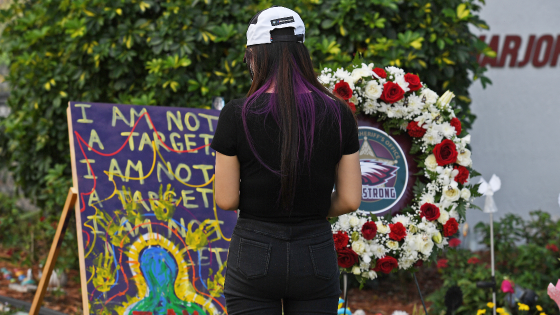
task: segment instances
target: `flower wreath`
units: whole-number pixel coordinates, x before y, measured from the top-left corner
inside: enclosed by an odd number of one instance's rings
[[[472,168],[471,153],[467,146],[470,142],[470,136],[462,127],[451,104],[454,94],[448,90],[440,97],[423,83],[417,75],[405,72],[398,67],[374,68],[373,64],[354,65],[351,72],[344,69],[333,70],[328,68],[323,69],[318,80],[336,95],[344,99],[355,113],[373,117],[384,122],[383,127],[388,134],[391,130],[395,135],[405,130],[413,139],[410,153],[415,155],[420,173],[413,188],[414,196],[410,204],[397,215],[381,218],[359,211],[339,217],[331,224],[340,270],[353,273],[361,283],[377,277],[379,272],[387,273],[419,267],[427,260],[435,260],[437,253],[445,248],[450,238],[458,232],[458,225],[464,221],[466,209],[472,207],[472,198],[479,196],[476,185],[469,185],[469,177],[479,175]]]

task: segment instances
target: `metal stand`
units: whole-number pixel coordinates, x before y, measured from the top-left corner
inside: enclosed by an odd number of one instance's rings
[[[417,278],[414,272],[413,275],[413,276],[417,287],[422,304],[426,315],[428,315],[427,309],[422,295],[421,292]]]
[[[494,243],[493,222],[493,213],[489,213],[490,219],[490,237],[491,259],[491,269],[492,281],[494,282],[494,286],[492,288],[492,302],[494,306],[493,307],[493,315],[496,315],[496,295],[495,274],[495,269],[494,248]]]
[[[344,314],[346,314],[347,304],[348,303],[347,298],[348,290],[347,286],[348,282],[348,274],[345,272],[344,271],[343,278],[343,284],[344,306]]]

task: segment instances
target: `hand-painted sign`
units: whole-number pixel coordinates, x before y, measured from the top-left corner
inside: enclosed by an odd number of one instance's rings
[[[85,314],[154,315],[226,314],[225,302],[222,294],[229,241],[236,219],[236,212],[218,210],[213,197],[215,152],[209,147],[216,127],[219,112],[214,110],[138,106],[71,102],[68,110],[73,164],[74,187],[78,188],[77,220],[82,287]]]
[[[418,172],[416,163],[408,153],[411,146],[411,138],[407,135],[390,135],[383,131],[379,123],[370,118],[360,117],[358,121],[358,135],[360,146],[359,154],[362,177],[362,201],[359,209],[365,212],[378,215],[383,215],[387,213],[395,213],[400,211],[410,202],[413,195],[412,188],[415,181],[414,173]]]

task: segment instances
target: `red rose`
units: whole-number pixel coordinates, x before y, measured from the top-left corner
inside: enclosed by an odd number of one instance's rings
[[[463,166],[459,166],[455,165],[454,168],[455,169],[459,171],[459,173],[455,176],[454,180],[459,183],[464,184],[467,182],[470,173],[468,169]]]
[[[445,224],[443,227],[444,235],[446,237],[448,237],[454,235],[458,230],[458,223],[455,218],[450,218]]]
[[[406,229],[402,223],[398,222],[394,224],[389,224],[390,231],[389,236],[389,238],[396,241],[400,241],[406,237],[407,233],[406,234]]]
[[[408,73],[404,75],[404,77],[405,81],[409,83],[409,87],[410,91],[415,91],[419,90],[422,86],[422,85],[418,76],[410,73]]]
[[[559,250],[557,246],[553,244],[548,244],[547,246],[546,244],[546,249],[550,250],[554,252],[559,252]]]
[[[416,267],[420,267],[423,266],[423,260],[419,260],[412,266]]]
[[[433,221],[438,219],[440,215],[440,211],[438,207],[435,205],[430,203],[426,203],[421,206],[420,211],[421,211],[420,218],[425,217],[429,221]]]
[[[452,118],[454,119],[451,119],[450,124],[452,126],[456,129],[456,134],[457,136],[461,134],[462,130],[462,126],[460,120],[456,118]]]
[[[476,264],[480,262],[480,261],[477,257],[473,257],[471,258],[466,262],[469,264]]]
[[[379,76],[379,77],[384,79],[388,76],[387,75],[384,69],[376,67],[376,68],[373,69],[373,72]]]
[[[419,138],[423,137],[427,130],[417,124],[419,123],[415,121],[410,121],[407,127],[408,133],[411,137]]]
[[[358,254],[354,252],[351,248],[345,247],[337,251],[338,255],[338,265],[343,268],[347,268],[351,267],[358,262]]]
[[[41,216],[39,220],[41,221],[39,222],[43,222],[45,220],[45,216]]]
[[[439,166],[442,166],[456,162],[458,154],[456,147],[453,141],[448,139],[444,139],[443,141],[435,146],[433,150],[433,153]]]
[[[453,238],[449,240],[449,246],[453,248],[457,247],[461,244],[461,240],[457,238]]]
[[[446,259],[439,259],[437,262],[437,268],[444,268],[448,267],[447,262],[448,264],[448,260]]]
[[[333,234],[334,244],[335,242],[335,247],[337,251],[341,249],[346,247],[348,244],[349,238],[346,232],[338,231],[337,233]]]
[[[380,97],[380,99],[387,103],[394,103],[402,99],[405,93],[403,89],[397,84],[390,81],[384,84],[382,94]]]
[[[376,266],[373,270],[377,272],[382,272],[387,274],[391,272],[394,269],[398,267],[398,261],[394,258],[390,256],[387,256],[377,260],[376,265]]]
[[[371,240],[374,238],[375,238],[377,231],[377,226],[375,222],[369,221],[368,220],[362,227],[362,233],[363,237],[367,240]]]
[[[339,82],[335,84],[334,93],[335,94],[341,97],[345,100],[351,99],[353,92],[348,83],[343,80]]]
[[[354,103],[353,102],[349,102],[347,103],[350,108],[353,114],[354,113],[356,112],[356,107]]]

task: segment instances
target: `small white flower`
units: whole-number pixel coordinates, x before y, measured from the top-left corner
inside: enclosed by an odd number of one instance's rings
[[[455,218],[458,222],[459,220],[459,212],[458,214],[457,210],[454,209],[450,211],[449,214],[451,218]]]
[[[461,198],[463,198],[463,199],[468,201],[470,199],[471,195],[471,191],[469,189],[465,188],[464,187],[461,191]]]
[[[436,128],[429,128],[426,133],[423,137],[422,139],[428,144],[433,145],[435,145],[441,142],[443,138],[442,136]]]
[[[404,79],[404,76],[396,76],[394,82],[395,83],[399,85],[404,91],[405,92],[406,92],[410,91],[409,87],[409,83]]]
[[[403,70],[397,67],[391,66],[385,68],[386,71],[394,75],[395,76],[399,76],[399,75],[403,76],[405,74]]]
[[[341,215],[338,220],[338,224],[339,224],[342,230],[347,230],[350,228],[349,217],[348,215]]]
[[[371,100],[367,100],[364,105],[363,108],[366,115],[368,115],[372,114],[376,111],[377,107],[377,103],[376,102]],[[370,82],[372,82],[371,80]]]
[[[349,222],[350,226],[355,227],[357,227],[359,225],[360,221],[361,220],[357,217],[352,215],[351,217],[350,215]]]
[[[392,222],[395,223],[399,222],[403,224],[404,226],[408,226],[410,223],[410,218],[409,218],[406,216],[399,214],[392,218]]]
[[[368,273],[368,277],[371,281],[372,280],[377,278],[377,273],[375,271],[371,270]]]
[[[449,124],[451,123],[445,122],[440,125],[439,124],[439,129],[443,136],[449,139],[456,135],[456,131],[455,127],[454,127]]]
[[[360,267],[358,266],[353,266],[352,271],[353,274],[356,275],[360,275],[361,273]]]
[[[403,311],[396,310],[398,311],[394,311],[391,315],[409,315],[407,312]]]
[[[374,256],[379,259],[384,257],[386,253],[389,250],[384,246],[382,245],[377,243],[373,243],[370,247],[370,249]]]
[[[365,267],[362,268],[366,268],[368,267],[370,262],[371,262],[371,259],[370,254],[366,253],[361,256],[362,260],[362,264],[363,263]]]
[[[457,157],[457,164],[467,167],[467,166],[471,166],[472,162],[471,157],[471,151],[467,149],[463,149],[465,150],[460,151]]]
[[[434,154],[429,154],[425,160],[425,165],[427,169],[431,171],[435,171],[438,166],[438,164]]]

